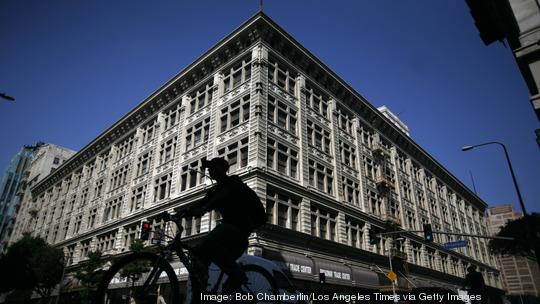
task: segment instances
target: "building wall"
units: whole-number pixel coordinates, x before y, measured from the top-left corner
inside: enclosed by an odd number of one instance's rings
[[[149,218],[155,228],[163,225],[155,216],[162,211],[191,204],[203,195],[210,182],[198,172],[189,170],[200,168],[201,160],[223,155],[231,165],[230,173],[241,175],[265,202],[271,225],[251,236],[249,252],[255,254],[276,250],[369,268],[384,260],[392,241],[382,240],[376,245],[369,245],[369,230],[385,231],[397,228],[419,230],[423,222],[431,222],[436,230],[486,234],[484,212],[485,204],[465,200],[471,194],[462,188],[454,189],[442,181],[449,176],[439,168],[433,171],[423,165],[426,155],[420,160],[399,148],[405,136],[387,121],[373,126],[371,117],[376,109],[366,115],[349,106],[328,89],[264,41],[256,39],[238,53],[223,51],[230,56],[210,70],[202,63],[207,72],[190,86],[176,86],[182,79],[170,82],[158,92],[174,92],[164,103],[157,98],[152,113],[120,131],[107,130],[100,138],[115,138],[106,144],[99,144],[98,138],[75,157],[82,164],[68,163],[54,175],[33,188],[33,198],[40,209],[34,233],[65,249],[72,264],[85,259],[89,251],[98,249],[107,254],[123,253],[138,235],[141,220]],[[442,272],[453,278],[461,277],[469,263],[477,264],[491,286],[499,286],[494,258],[488,254],[485,240],[471,240],[471,246],[454,251],[445,250],[440,244],[449,238],[438,235],[434,244],[425,244],[418,233],[406,233],[404,241],[395,243],[398,252],[417,269],[433,274]],[[214,226],[217,215],[213,213],[199,218],[184,218],[185,236],[206,232]],[[261,22],[263,28],[270,21],[263,15],[247,21],[237,34],[247,33],[251,22]],[[393,128],[400,144],[383,136],[382,128]],[[334,252],[337,247],[346,249],[349,259]]]
[[[531,295],[540,296],[540,283],[537,279],[540,275],[540,271],[536,262],[528,258],[513,256],[497,256],[500,267],[503,284],[509,295]],[[488,216],[488,225],[490,234],[495,235],[507,222],[521,218],[522,214],[514,209],[512,205],[508,204],[489,208],[487,212]]]

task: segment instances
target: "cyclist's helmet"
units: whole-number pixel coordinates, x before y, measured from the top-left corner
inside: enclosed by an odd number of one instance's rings
[[[229,164],[224,158],[220,157],[217,157],[210,160],[203,160],[202,163],[202,168],[219,168],[226,172],[229,168]]]

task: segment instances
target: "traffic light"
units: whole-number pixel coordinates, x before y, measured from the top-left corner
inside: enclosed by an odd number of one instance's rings
[[[325,284],[326,280],[325,273],[321,272],[320,274],[319,272],[319,283],[321,284]]]
[[[369,242],[371,245],[375,245],[379,244],[380,240],[380,237],[378,236],[378,232],[374,230],[369,230]]]
[[[141,224],[141,228],[140,239],[143,240],[148,240],[150,235],[150,223],[147,221],[143,221]]]
[[[424,238],[425,241],[428,242],[433,242],[433,234],[431,224],[423,224]]]

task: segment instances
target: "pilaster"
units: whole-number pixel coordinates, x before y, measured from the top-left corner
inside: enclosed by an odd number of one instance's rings
[[[306,81],[304,76],[300,75],[296,79],[295,96],[297,100],[297,105],[299,109],[298,117],[299,125],[298,127],[299,131],[300,146],[299,155],[299,178],[303,186],[309,186],[309,165],[308,160],[309,158],[307,134],[307,115],[306,96],[305,92],[306,86]]]

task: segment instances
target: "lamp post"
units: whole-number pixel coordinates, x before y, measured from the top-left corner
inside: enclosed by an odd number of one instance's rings
[[[535,255],[538,264],[540,267],[540,261],[539,257],[540,251],[540,246],[535,242],[534,237],[534,230],[530,219],[525,207],[519,186],[518,185],[515,175],[508,153],[506,146],[502,142],[492,141],[491,142],[481,143],[483,144],[471,145],[462,147],[462,151],[468,151],[480,146],[491,145],[493,144],[501,146],[503,149],[512,178],[514,185],[518,198],[522,211],[524,217],[527,225],[527,237],[533,244],[533,251]]]

